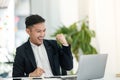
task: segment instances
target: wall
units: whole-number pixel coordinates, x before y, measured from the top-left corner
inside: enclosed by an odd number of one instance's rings
[[[119,64],[120,58],[119,60],[120,54],[119,55],[120,51],[120,35],[119,37],[120,31],[120,26],[119,28],[120,24],[119,22],[120,20],[120,15],[119,17],[120,12],[119,8],[120,2],[119,0],[91,0],[89,10],[89,18],[90,16],[91,27],[95,29],[97,35],[97,39],[99,47],[99,52],[102,53],[107,53],[108,55],[108,59],[106,69],[106,77],[108,77],[112,75],[113,76],[115,76],[115,74],[120,72],[120,62]]]

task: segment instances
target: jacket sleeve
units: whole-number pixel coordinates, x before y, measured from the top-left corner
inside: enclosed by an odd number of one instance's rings
[[[73,59],[71,51],[70,45],[68,46],[64,46],[60,47],[59,51],[60,49],[59,54],[59,58],[61,67],[66,70],[71,70],[73,67]]]
[[[16,50],[16,54],[13,65],[13,71],[12,76],[15,77],[25,77],[24,72],[24,66],[23,68],[24,64],[24,58],[22,53],[24,53],[21,51],[24,51],[18,48]]]
[[[53,49],[57,51],[54,52],[58,53],[59,57],[59,62],[62,69],[67,70],[71,70],[73,67],[73,58],[71,50],[71,46],[70,45],[68,46],[62,46],[64,45],[60,46],[57,42],[58,41],[53,40],[51,41],[50,41],[52,46],[55,48]]]

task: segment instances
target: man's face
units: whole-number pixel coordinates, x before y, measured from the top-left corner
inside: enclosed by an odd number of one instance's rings
[[[43,23],[39,23],[34,25],[33,26],[26,29],[26,31],[29,35],[30,37],[30,41],[36,45],[38,45],[38,46],[42,44],[43,42],[43,38],[44,40],[46,30],[44,21]]]

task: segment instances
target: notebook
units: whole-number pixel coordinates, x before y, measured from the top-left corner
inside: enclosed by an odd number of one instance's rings
[[[77,76],[77,80],[89,80],[103,78],[104,76],[106,64],[107,58],[108,55],[106,54],[96,54],[94,55],[80,55],[79,62],[79,64]]]

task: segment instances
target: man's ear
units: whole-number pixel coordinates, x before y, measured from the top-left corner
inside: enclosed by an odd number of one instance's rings
[[[26,31],[29,35],[30,33],[30,29],[27,28]]]

